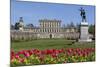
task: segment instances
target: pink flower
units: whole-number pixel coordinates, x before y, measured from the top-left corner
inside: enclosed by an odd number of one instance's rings
[[[15,57],[16,59],[20,58],[18,54],[16,54]]]
[[[24,55],[25,57],[29,57],[31,55],[27,52],[25,52]]]

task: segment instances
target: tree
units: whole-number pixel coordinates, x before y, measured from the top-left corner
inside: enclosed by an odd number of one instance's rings
[[[70,27],[75,27],[75,25],[72,21],[70,24]]]
[[[73,22],[69,22],[71,23],[67,24],[67,28],[75,28],[76,27],[74,23]]]
[[[89,33],[93,35],[95,38],[95,25],[91,25],[93,24],[89,25],[89,30],[88,28]]]
[[[15,29],[18,30],[19,28],[19,23],[15,23]]]
[[[26,27],[31,28],[35,27],[34,26],[34,25],[30,23],[31,24],[27,24]]]

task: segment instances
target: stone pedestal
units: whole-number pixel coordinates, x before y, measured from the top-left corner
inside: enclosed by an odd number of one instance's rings
[[[79,42],[91,42],[92,40],[93,39],[89,39],[88,28],[88,23],[86,22],[81,22],[80,33],[80,37]]]

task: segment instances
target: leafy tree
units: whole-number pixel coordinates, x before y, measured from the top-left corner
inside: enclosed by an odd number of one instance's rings
[[[31,24],[27,24],[26,27],[31,28],[35,27],[34,26],[34,25],[30,23]]]
[[[91,25],[93,24],[89,25],[89,29],[88,30],[91,35],[92,33],[94,37],[95,35],[95,25]]]
[[[15,29],[18,30],[19,28],[19,23],[15,23]]]

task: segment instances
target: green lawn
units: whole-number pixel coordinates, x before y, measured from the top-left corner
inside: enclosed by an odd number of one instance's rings
[[[41,40],[36,40],[24,42],[25,41],[19,42],[11,42],[11,48],[12,48],[16,51],[18,51],[24,49],[31,49],[36,48],[41,50],[54,48],[58,49],[63,48],[78,48],[76,47],[82,48],[91,47],[95,47],[95,43],[94,42],[90,43],[79,43],[74,41],[76,40],[72,40],[60,39],[39,39]],[[74,44],[74,42],[75,42],[75,43]],[[72,44],[72,45],[71,46],[71,44]]]

